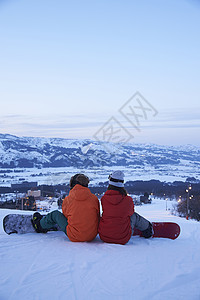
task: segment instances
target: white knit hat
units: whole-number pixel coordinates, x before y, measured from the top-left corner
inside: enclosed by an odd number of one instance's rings
[[[117,187],[124,187],[124,173],[122,171],[118,170],[113,172],[109,175],[109,184]]]

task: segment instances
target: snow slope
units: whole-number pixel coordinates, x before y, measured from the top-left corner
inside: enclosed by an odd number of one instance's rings
[[[98,236],[92,243],[73,243],[61,232],[54,232],[46,234],[6,235],[2,228],[2,219],[11,210],[0,210],[1,225],[0,230],[0,300],[32,299],[37,300],[43,299],[56,300],[68,299],[73,300],[117,300],[126,299],[145,300],[149,299],[156,300],[187,299],[200,300],[200,240],[199,235],[200,223],[183,219],[172,215],[165,208],[165,200],[154,200],[152,204],[136,207],[136,211],[152,221],[175,221],[181,226],[181,234],[177,240],[159,239],[145,239],[138,237],[133,237],[125,246],[102,243]]]

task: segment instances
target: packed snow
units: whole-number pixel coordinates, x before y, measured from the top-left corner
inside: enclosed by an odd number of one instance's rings
[[[70,177],[77,173],[83,173],[88,175],[92,184],[95,185],[102,181],[104,182],[108,180],[108,176],[112,170],[113,171],[119,169],[119,166],[112,166],[112,168],[108,166],[100,167],[90,167],[89,169],[81,168],[69,167],[47,168],[42,168],[42,170],[37,168],[29,168],[7,169],[4,170],[4,173],[0,174],[0,187],[10,187],[12,183],[19,184],[24,182],[22,181],[33,181],[38,183],[38,185],[47,184],[47,185],[64,184],[69,183]],[[153,166],[146,165],[142,167],[137,166],[133,167],[121,166],[120,168],[126,175],[126,181],[133,180],[147,180],[147,181],[152,179],[169,182],[178,181],[185,181],[189,177],[194,177],[199,180],[199,166],[189,166],[182,164],[180,166],[166,165],[160,165],[157,169]]]
[[[165,200],[154,199],[151,204],[136,207],[136,211],[151,221],[164,221],[177,222],[181,228],[181,235],[175,240],[158,238],[146,239],[139,237],[132,237],[126,245],[105,244],[98,237],[91,243],[72,243],[63,232],[53,232],[45,234],[39,234],[35,233],[22,235],[13,234],[9,236],[3,231],[2,220],[7,213],[18,213],[20,211],[4,209],[0,210],[1,225],[0,230],[0,260],[1,264],[0,273],[0,300],[46,299],[92,300],[128,300],[132,299],[139,300],[166,300],[172,299],[185,300],[200,300],[200,239],[199,235],[200,223],[195,221],[184,219],[171,214],[166,208],[172,206],[170,200],[167,207]]]

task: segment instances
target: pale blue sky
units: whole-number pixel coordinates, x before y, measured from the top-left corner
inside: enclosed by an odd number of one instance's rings
[[[128,130],[134,135],[133,143],[180,144],[190,143],[196,145],[200,145],[198,140],[200,124],[200,9],[199,1],[191,0],[132,0],[124,1],[114,0],[104,1],[30,0],[0,0],[0,97],[1,101],[0,120],[0,132],[19,135],[76,138],[93,138],[94,134],[113,116]],[[119,111],[123,104],[138,90],[159,113],[155,116],[149,115],[147,120],[141,121],[141,132],[133,132],[132,125],[125,120]]]

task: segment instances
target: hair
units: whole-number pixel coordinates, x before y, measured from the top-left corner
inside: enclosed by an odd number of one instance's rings
[[[121,192],[119,193],[125,196],[127,196],[127,192],[125,188],[123,187],[117,187],[109,184],[107,190],[115,190]]]
[[[84,187],[88,187],[89,179],[86,175],[82,174],[77,174],[73,176],[72,176],[70,180],[70,189],[74,189],[72,188],[77,184],[82,185]]]

